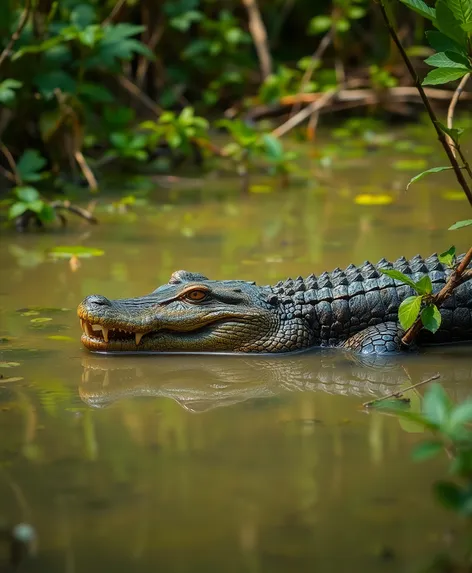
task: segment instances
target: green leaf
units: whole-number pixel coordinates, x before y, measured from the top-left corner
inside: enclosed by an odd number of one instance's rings
[[[410,279],[409,277],[397,270],[393,269],[379,269],[382,273],[396,280],[398,280],[408,285],[414,289],[416,292],[417,288],[415,282]]]
[[[410,185],[419,180],[423,177],[428,174],[441,172],[447,170],[449,170],[454,169],[450,166],[444,166],[442,167],[434,167],[420,173],[412,178],[409,182],[407,186],[407,190],[410,186]]]
[[[447,83],[461,78],[469,72],[465,69],[459,68],[438,68],[429,72],[422,82],[422,85],[438,85]]]
[[[461,22],[457,20],[445,0],[438,0],[436,4],[436,22],[435,24],[441,32],[453,40],[466,50],[467,50],[467,35],[461,27]]]
[[[430,278],[427,274],[420,279],[420,280],[416,282],[416,290],[420,295],[428,294],[432,293],[432,283]]]
[[[444,264],[448,266],[452,266],[455,262],[456,250],[455,246],[451,246],[448,250],[442,253],[438,256],[439,261]]]
[[[431,47],[438,52],[443,52],[450,51],[459,53],[463,55],[467,56],[467,51],[453,40],[447,36],[440,32],[435,30],[430,30],[426,32],[426,36]]]
[[[455,407],[452,411],[450,415],[449,424],[450,430],[453,431],[456,426],[462,426],[472,422],[472,398],[468,398],[468,399],[462,402]]]
[[[79,28],[85,28],[91,24],[96,20],[96,16],[94,8],[91,5],[83,3],[76,6],[71,13],[70,19],[71,23]]]
[[[16,97],[16,94],[14,90],[16,90],[22,87],[23,83],[14,79],[7,79],[0,83],[0,103],[8,104],[14,101]]]
[[[450,230],[455,230],[472,225],[472,219],[468,219],[466,220],[462,220],[455,223],[447,229]]]
[[[27,149],[20,158],[17,164],[17,169],[22,180],[31,182],[39,180],[42,176],[38,173],[47,163],[46,159],[35,149]]]
[[[266,153],[269,158],[276,161],[280,161],[283,157],[283,148],[281,140],[268,133],[265,133],[262,137],[264,144]]]
[[[36,201],[40,198],[39,192],[34,187],[28,186],[15,187],[15,193],[18,198],[22,201],[26,203],[30,203]]]
[[[433,66],[439,68],[456,68],[463,69],[469,71],[472,69],[468,57],[456,52],[449,51],[447,52],[440,52],[428,57],[425,61],[428,65]]]
[[[436,441],[426,441],[421,443],[416,447],[414,449],[412,453],[412,458],[416,461],[422,461],[431,458],[435,456],[443,450],[443,443]]]
[[[447,4],[457,21],[463,24],[467,24],[472,22],[472,4],[471,0],[447,0]]]
[[[443,426],[448,420],[449,414],[451,407],[451,403],[449,398],[443,387],[440,384],[436,383],[430,386],[427,390],[423,402],[423,414],[429,421],[439,427]]]
[[[459,143],[459,139],[462,134],[464,133],[464,129],[458,128],[450,128],[438,121],[436,123],[441,130],[445,133],[450,136],[453,141],[457,144]]]
[[[8,214],[9,219],[14,219],[18,217],[28,210],[28,204],[21,202],[15,202],[10,208]]]
[[[440,326],[442,318],[439,310],[436,305],[430,304],[423,309],[421,313],[421,320],[424,327],[432,333],[436,333]]]
[[[402,328],[406,330],[412,326],[418,316],[420,310],[422,298],[421,296],[412,296],[406,298],[400,305],[398,312],[399,320]]]
[[[70,93],[74,93],[76,88],[76,80],[71,75],[64,71],[58,69],[53,71],[44,72],[39,74],[33,78],[33,82],[38,88],[40,92],[45,98],[49,98],[53,96],[55,90],[59,89],[64,92]]]
[[[451,482],[438,482],[433,485],[435,495],[442,505],[450,509],[459,510],[461,509],[463,496],[462,495],[462,490],[455,484]]]
[[[404,4],[417,13],[426,18],[432,21],[436,20],[436,10],[425,3],[421,0],[399,0]]]
[[[72,257],[86,258],[100,256],[104,255],[104,251],[100,249],[80,246],[59,246],[52,248],[49,252],[50,255],[55,258],[64,258],[68,259]]]
[[[52,206],[48,204],[43,202],[43,204],[42,208],[39,212],[38,214],[40,219],[43,223],[48,223],[53,222],[56,218],[56,212]]]
[[[88,99],[93,102],[106,103],[110,103],[114,101],[114,98],[110,91],[101,85],[84,82],[78,86],[77,94],[84,96]]]

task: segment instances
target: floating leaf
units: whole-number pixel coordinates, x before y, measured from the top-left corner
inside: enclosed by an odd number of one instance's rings
[[[2,385],[6,383],[10,383],[22,381],[25,378],[21,377],[10,377],[8,378],[0,378],[0,385]]]
[[[48,339],[56,341],[73,342],[74,340],[73,338],[68,336],[62,335],[52,335],[47,337]]]
[[[407,159],[395,161],[393,164],[394,169],[405,171],[410,170],[423,169],[427,164],[425,159],[417,158],[419,159]]]
[[[420,310],[422,298],[421,296],[410,296],[405,299],[400,305],[398,313],[399,320],[402,328],[406,330],[412,326],[418,316]]]
[[[273,191],[273,187],[269,185],[252,185],[249,187],[249,191],[253,193],[268,193]]]
[[[52,318],[46,317],[36,317],[38,318],[34,318],[29,322],[36,324],[40,324],[52,321]]]
[[[78,246],[58,246],[53,248],[49,252],[50,256],[57,258],[62,258],[69,259],[73,257],[86,258],[101,256],[105,253],[103,250],[97,248]]]
[[[361,205],[370,206],[385,205],[389,204],[393,202],[393,197],[389,195],[383,194],[361,194],[356,196],[354,200],[356,204]]]
[[[452,190],[448,190],[441,193],[441,198],[442,198],[449,201],[466,201],[467,199],[466,195],[461,191]]]
[[[428,330],[434,334],[439,328],[441,324],[442,318],[439,310],[436,305],[430,304],[423,309],[421,313],[421,320],[424,327]]]
[[[16,362],[10,362],[0,361],[0,368],[10,368],[15,367],[20,365],[20,363]]]

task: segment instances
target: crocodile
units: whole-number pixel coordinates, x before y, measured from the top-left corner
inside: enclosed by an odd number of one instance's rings
[[[254,282],[239,280],[210,280],[204,275],[181,270],[173,273],[168,282],[149,294],[135,298],[111,300],[101,295],[88,295],[77,308],[83,333],[81,340],[86,348],[94,352],[191,353],[288,353],[316,347],[340,347],[364,354],[387,354],[404,350],[401,340],[403,332],[398,322],[398,309],[403,300],[416,294],[412,287],[383,273],[384,268],[399,270],[413,282],[427,275],[432,283],[432,292],[437,293],[445,284],[452,270],[440,261],[436,253],[425,259],[418,255],[408,260],[402,257],[392,263],[382,259],[375,265],[367,261],[359,267],[351,264],[345,269],[281,281],[271,286],[259,286]],[[423,330],[417,340],[417,345],[472,341],[472,280],[466,280],[456,288],[440,309],[442,321],[436,334]]]

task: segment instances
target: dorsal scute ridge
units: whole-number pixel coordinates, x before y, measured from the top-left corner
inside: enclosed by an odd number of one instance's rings
[[[330,272],[324,272],[319,275],[311,274],[305,278],[299,276],[295,279],[288,278],[284,281],[279,281],[275,286],[271,287],[272,292],[287,297],[293,296],[297,292],[304,292],[308,293],[305,299],[314,300],[314,292],[323,290],[323,293],[327,293],[331,290],[340,287],[348,287],[354,283],[374,280],[379,280],[379,287],[395,286],[397,282],[382,273],[380,269],[394,269],[408,275],[419,275],[434,271],[444,271],[444,266],[439,260],[436,252],[425,260],[419,253],[408,260],[403,256],[392,262],[382,258],[375,264],[367,260],[359,266],[350,263],[344,270],[338,267]]]

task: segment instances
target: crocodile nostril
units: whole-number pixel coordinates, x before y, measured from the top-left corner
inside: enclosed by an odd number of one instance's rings
[[[111,306],[111,301],[105,297],[100,295],[90,295],[84,300],[84,304],[86,305],[97,306]]]

